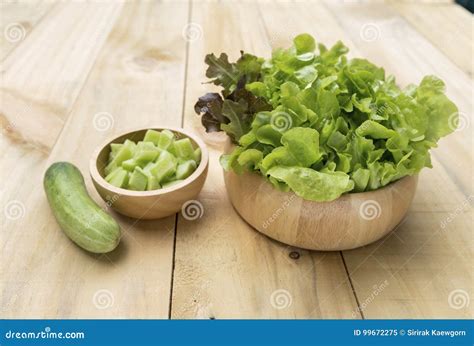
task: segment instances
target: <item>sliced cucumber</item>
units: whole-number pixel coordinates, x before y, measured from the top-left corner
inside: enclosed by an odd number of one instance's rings
[[[135,167],[134,171],[131,174],[129,179],[128,188],[132,190],[141,191],[142,191],[146,190],[148,179],[148,178],[144,171],[139,167]]]
[[[152,176],[148,176],[147,190],[155,190],[160,188],[161,187],[159,183],[157,178],[156,177],[151,175]]]
[[[158,182],[161,182],[165,178],[170,176],[174,174],[176,170],[177,163],[177,159],[173,155],[166,151],[163,151],[160,155],[156,163],[149,171],[158,179]]]
[[[161,133],[155,130],[147,130],[147,131],[144,137],[143,141],[147,142],[151,142],[155,144],[156,145],[158,144]]]
[[[120,167],[119,167],[114,170],[108,175],[106,176],[105,180],[111,184],[117,187],[123,187],[127,186],[128,182],[129,173],[124,169]]]
[[[176,171],[176,179],[181,180],[186,178],[190,176],[195,170],[197,166],[195,161],[193,160],[188,160],[178,165]]]
[[[171,181],[166,183],[162,185],[162,188],[165,188],[173,186],[183,181],[184,180],[173,180],[175,181]]]
[[[197,164],[199,164],[201,160],[201,157],[202,153],[200,148],[199,147],[194,150],[194,160],[195,160]]]
[[[188,138],[183,138],[185,139],[181,139],[174,142],[174,147],[176,154],[177,157],[187,160],[192,159],[194,159],[194,149],[191,140]]]
[[[176,139],[174,133],[168,130],[164,130],[160,132],[155,130],[147,130],[143,140],[136,143],[127,139],[123,144],[115,143],[111,144],[108,163],[105,169],[106,180],[113,185],[122,188],[140,191],[158,189],[162,186],[169,186],[176,180],[180,181],[190,176],[195,170],[201,159],[201,150],[198,148],[194,149],[193,142],[188,138]]]
[[[158,143],[158,147],[165,150],[168,150],[173,144],[175,136],[174,136],[173,132],[172,132],[168,130],[163,130],[162,132],[161,130],[160,137]]]

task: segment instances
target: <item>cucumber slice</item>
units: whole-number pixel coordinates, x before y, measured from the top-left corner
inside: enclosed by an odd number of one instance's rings
[[[168,152],[172,154],[172,155],[176,157],[177,155],[176,156],[176,151],[174,147],[174,145],[171,145],[167,150]]]
[[[155,161],[159,154],[159,151],[155,149],[154,151],[148,151],[150,150],[144,151],[138,151],[134,158],[137,162],[138,164],[143,165],[145,166],[147,163]]]
[[[109,162],[115,157],[117,153],[121,148],[123,145],[124,144],[112,143],[110,144],[111,150],[109,157]]]
[[[157,158],[159,154],[161,149],[158,149],[153,143],[140,141],[139,143],[138,141],[136,148],[136,152],[134,156],[134,159],[138,162],[136,163],[142,167],[146,166],[146,164],[153,161]]]
[[[127,141],[126,139],[123,145],[124,147],[128,147],[129,149],[132,153],[133,154],[135,154],[136,148],[136,143],[132,141],[127,139]]]
[[[150,172],[151,168],[153,168],[155,164],[154,162],[148,162],[143,168],[143,172],[149,177],[154,175]]]
[[[162,186],[171,186],[190,176],[195,170],[201,159],[201,148],[195,148],[190,138],[177,139],[173,132],[166,130],[160,132],[155,130],[147,130],[143,140],[136,143],[130,140],[125,140],[123,144],[115,143],[111,143],[110,148],[109,161],[105,169],[106,180],[115,186],[141,191],[158,189]]]
[[[122,162],[121,167],[130,172],[132,172],[137,165],[138,165],[137,161],[133,158]]]
[[[156,150],[156,146],[152,143],[151,142],[139,141],[136,145],[137,151],[149,151]]]
[[[147,130],[147,131],[145,134],[143,141],[146,142],[151,142],[157,145],[159,141],[160,136],[160,132],[159,132],[155,130]]]
[[[176,152],[177,157],[185,159],[185,160],[194,159],[194,149],[191,141],[189,138],[186,138],[175,141],[173,146]]]
[[[160,188],[161,187],[156,177],[154,176],[148,176],[148,179],[147,190],[155,190]]]
[[[110,184],[120,188],[126,186],[128,182],[128,172],[124,169],[120,167],[119,167],[114,170],[108,175],[106,176],[105,180],[110,183]]]
[[[172,181],[176,180],[176,175],[174,174],[167,176],[163,178],[160,182],[161,185],[165,184]]]
[[[176,170],[177,163],[177,159],[173,155],[166,151],[162,151],[157,161],[154,166],[150,168],[150,172],[157,178],[159,183],[165,178],[170,176],[174,174]]]
[[[120,166],[122,162],[132,158],[133,154],[133,152],[131,148],[131,146],[127,145],[124,143],[110,163],[106,166],[105,170],[105,174],[109,174],[110,173],[119,166]]]
[[[171,147],[174,141],[175,136],[174,136],[173,132],[172,132],[168,130],[163,130],[162,132],[161,130],[160,137],[158,143],[158,147],[162,149],[167,150]]]
[[[133,173],[131,173],[128,184],[128,189],[139,191],[143,191],[145,190],[147,185],[148,179],[146,175],[140,167],[135,167]]]
[[[201,147],[200,149],[199,147],[194,150],[194,160],[195,160],[197,164],[199,164],[201,160],[201,154],[202,156]]]
[[[186,178],[190,176],[195,170],[197,166],[195,161],[193,160],[189,160],[178,165],[176,171],[176,179],[181,180]]]
[[[173,180],[175,181],[171,181],[166,183],[162,185],[162,188],[166,188],[177,184],[183,181],[184,180]]]

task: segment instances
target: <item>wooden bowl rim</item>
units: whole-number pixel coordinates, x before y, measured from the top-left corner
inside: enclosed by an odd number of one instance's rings
[[[262,175],[254,171],[246,171],[241,174],[238,174],[232,171],[225,171],[224,169],[224,173],[233,173],[241,178],[245,174],[251,174],[256,176],[260,179],[264,181],[273,191],[291,196],[293,196],[289,198],[296,198],[300,199],[306,203],[336,203],[348,198],[351,196],[355,196],[360,199],[368,199],[370,195],[377,195],[380,191],[396,188],[396,186],[406,180],[413,179],[418,180],[418,174],[410,175],[405,176],[397,180],[393,181],[386,185],[377,189],[373,190],[366,191],[360,192],[348,192],[343,194],[337,198],[333,200],[329,201],[317,201],[309,200],[297,195],[294,191],[281,191],[277,189]]]
[[[89,170],[90,168],[90,175],[95,182],[111,192],[119,195],[135,197],[145,196],[149,197],[154,196],[159,196],[182,189],[189,185],[205,172],[209,161],[209,155],[208,150],[204,142],[195,134],[185,129],[176,127],[159,126],[155,127],[137,128],[132,130],[128,130],[122,133],[110,137],[106,140],[94,151],[90,161]],[[201,160],[195,171],[188,177],[181,182],[172,186],[149,191],[138,191],[125,189],[116,187],[108,183],[100,173],[97,167],[97,160],[100,153],[110,144],[120,137],[130,135],[142,131],[146,131],[151,129],[160,131],[166,129],[174,132],[179,133],[189,138],[195,142],[201,150]]]

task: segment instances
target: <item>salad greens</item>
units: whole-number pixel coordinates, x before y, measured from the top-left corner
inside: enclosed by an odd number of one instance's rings
[[[223,87],[222,94],[209,93],[198,99],[194,110],[202,116],[202,123],[208,131],[225,131],[237,146],[230,154],[221,156],[221,164],[225,169],[240,173],[246,170],[260,173],[279,189],[285,191],[291,190],[304,199],[319,201],[334,200],[344,193],[375,190],[405,176],[415,174],[425,167],[431,167],[429,149],[435,147],[439,139],[454,131],[458,113],[457,107],[444,94],[444,83],[435,76],[426,76],[419,85],[409,85],[402,89],[396,85],[394,76],[385,76],[385,70],[364,59],[347,59],[348,48],[339,42],[329,49],[315,41],[308,33],[295,36],[292,48],[274,50],[271,58],[267,60],[242,52],[237,62],[231,63],[223,52],[218,58],[213,54],[207,55],[205,61],[209,65],[206,75],[214,84]]]

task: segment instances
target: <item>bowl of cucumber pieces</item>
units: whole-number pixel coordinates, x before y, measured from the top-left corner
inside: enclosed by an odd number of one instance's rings
[[[161,127],[163,128],[141,129],[127,132],[108,140],[95,151],[90,162],[90,173],[93,183],[99,194],[109,206],[118,212],[127,216],[140,219],[154,219],[169,216],[179,211],[185,203],[194,200],[202,188],[207,175],[209,156],[205,145],[201,139],[185,129],[177,128]]]

